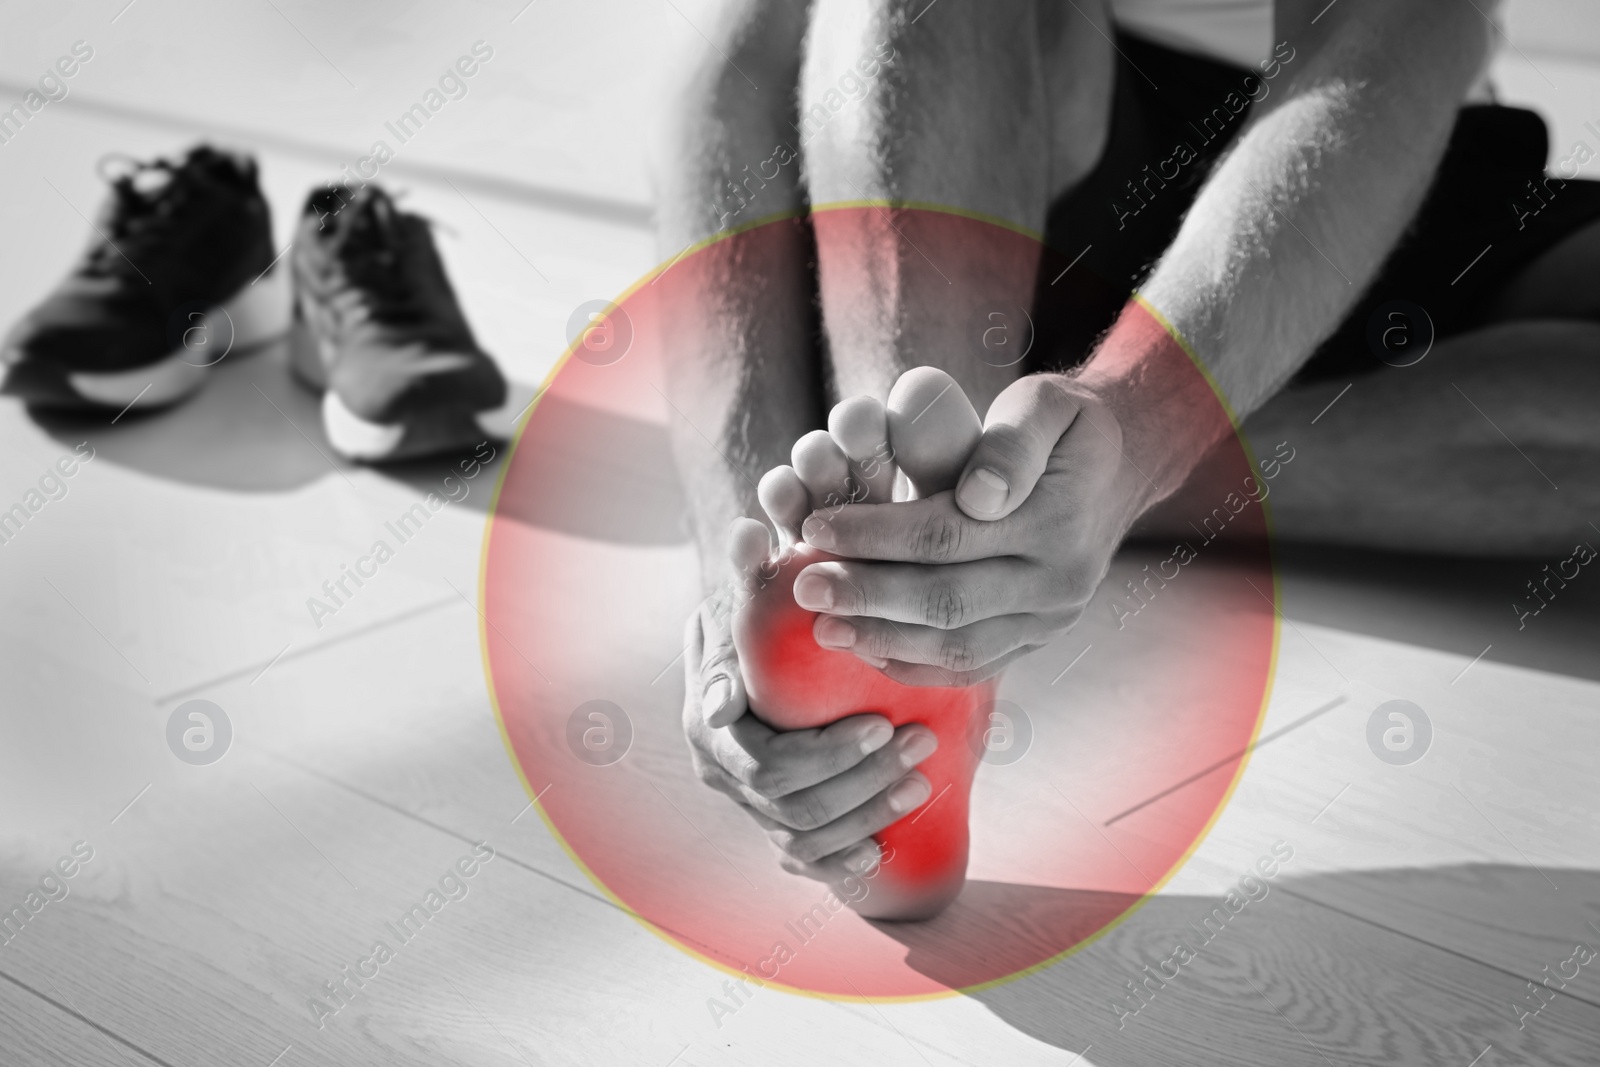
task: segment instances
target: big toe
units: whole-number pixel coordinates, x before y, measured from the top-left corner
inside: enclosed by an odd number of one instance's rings
[[[922,498],[954,487],[982,432],[982,422],[965,393],[948,373],[925,365],[905,372],[891,390],[886,408],[888,435],[895,459]]]

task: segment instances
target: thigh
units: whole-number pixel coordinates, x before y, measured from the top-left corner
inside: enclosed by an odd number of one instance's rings
[[[1533,319],[1571,319],[1600,322],[1600,217],[1582,224],[1514,275],[1492,298],[1483,316],[1486,324]]]

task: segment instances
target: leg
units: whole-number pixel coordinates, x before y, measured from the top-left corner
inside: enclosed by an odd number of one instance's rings
[[[1600,221],[1579,228],[1518,273],[1494,296],[1486,315],[1487,322],[1498,322],[1543,318],[1554,319],[1577,319],[1600,323],[1600,288],[1593,283],[1600,266]]]
[[[776,215],[793,218],[748,235],[723,240],[675,268],[696,270],[696,299],[675,301],[663,311],[669,348],[666,389],[673,407],[673,448],[689,493],[704,582],[710,587],[725,573],[726,533],[734,517],[758,515],[755,487],[762,473],[787,459],[792,443],[823,420],[821,369],[816,349],[809,231],[803,222],[798,160],[778,149],[793,141],[793,96],[806,24],[806,5],[784,0],[729,0],[714,17],[695,16],[709,37],[692,62],[655,154],[660,207],[659,248],[664,261],[726,229]]]
[[[985,226],[907,210],[899,205],[923,204],[985,216],[1032,234],[1041,232],[1051,197],[1087,172],[1103,147],[1111,98],[1113,52],[1090,19],[1110,31],[1099,2],[1079,4],[1082,14],[1032,0],[929,6],[925,0],[817,0],[802,73],[800,129],[813,204],[888,203],[889,208],[819,213],[816,221],[820,288],[837,396],[867,394],[883,399],[902,371],[922,363],[951,373],[981,413],[1019,370],[986,356],[982,341],[987,312],[1013,316],[1032,303],[1038,248],[1032,241],[988,240]]]
[[[1286,539],[1409,551],[1470,555],[1569,553],[1575,542],[1598,537],[1589,522],[1600,515],[1600,376],[1600,324],[1545,320],[1501,324],[1443,341],[1418,365],[1358,377],[1347,394],[1324,413],[1346,383],[1337,380],[1288,389],[1247,419],[1244,430],[1260,456],[1287,440],[1296,458],[1268,485],[1275,534]],[[1207,463],[1182,492],[1148,515],[1140,535],[1161,538],[1187,530],[1186,515],[1207,510],[1232,486],[1217,486]]]

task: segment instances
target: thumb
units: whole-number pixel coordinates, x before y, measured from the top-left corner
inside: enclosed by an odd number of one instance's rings
[[[718,728],[731,724],[743,715],[747,707],[747,700],[734,646],[729,614],[707,609],[702,616],[703,645],[700,660],[701,710],[709,727]]]
[[[1054,448],[1080,411],[1080,400],[1069,391],[1063,379],[1055,375],[1035,375],[1019,379],[1003,391],[990,406],[981,439],[967,463],[956,492],[956,503],[967,516],[980,521],[993,521],[1006,517],[1026,500],[1045,470]]]

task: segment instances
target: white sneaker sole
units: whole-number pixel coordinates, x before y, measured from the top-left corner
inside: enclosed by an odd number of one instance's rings
[[[471,447],[485,440],[503,440],[505,436],[488,416],[493,413],[440,412],[429,418],[413,423],[380,424],[356,416],[331,388],[323,394],[322,409],[324,430],[332,447],[344,458],[369,463],[414,458]]]
[[[290,322],[289,271],[278,267],[254,283],[242,288],[227,300],[204,313],[196,329],[215,330],[218,318],[231,325],[231,342],[219,356],[184,344],[158,362],[127,371],[104,373],[77,372],[67,375],[70,386],[83,399],[109,407],[125,407],[139,401],[142,406],[155,407],[172,404],[198,390],[205,383],[207,371],[231,352],[246,350],[284,336]],[[212,343],[209,337],[200,344]]]

